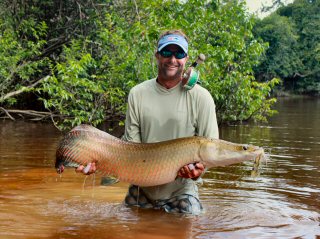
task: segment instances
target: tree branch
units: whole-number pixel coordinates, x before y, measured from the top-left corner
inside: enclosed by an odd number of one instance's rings
[[[11,120],[15,121],[15,118],[11,116],[7,110],[2,107],[0,107],[0,111],[1,109]]]
[[[16,91],[10,92],[5,95],[1,97],[0,98],[0,102],[1,102],[13,96],[23,93],[25,90],[26,92],[26,88],[32,88],[34,87],[43,81],[49,78],[49,75],[48,75],[44,77],[30,85],[22,88],[22,89]]]
[[[0,107],[0,111],[3,111],[6,115],[6,116],[12,120],[16,120],[15,119],[12,115],[12,114],[16,114],[23,118],[25,118],[21,115],[25,115],[28,116],[32,118],[31,120],[39,121],[49,117],[52,119],[55,117],[61,117],[60,115],[56,115],[50,112],[46,112],[29,110],[21,110],[13,109],[11,110],[5,109],[2,107]]]

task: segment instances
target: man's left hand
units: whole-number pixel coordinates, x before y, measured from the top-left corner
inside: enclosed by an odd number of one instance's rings
[[[203,164],[198,162],[198,163],[191,164],[183,166],[179,171],[178,174],[178,176],[185,178],[189,178],[196,179],[201,176],[201,175],[204,171],[205,168]]]

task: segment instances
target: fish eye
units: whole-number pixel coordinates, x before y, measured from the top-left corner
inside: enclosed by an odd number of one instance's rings
[[[244,149],[242,150],[248,150],[248,146],[246,145],[245,144],[242,148]]]

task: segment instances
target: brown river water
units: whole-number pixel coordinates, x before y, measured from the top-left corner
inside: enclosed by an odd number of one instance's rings
[[[69,169],[60,177],[53,168],[56,145],[63,135],[50,124],[0,120],[0,238],[139,238],[143,239],[228,238],[320,238],[320,99],[282,99],[275,105],[280,113],[271,118],[267,124],[258,124],[234,125],[221,128],[221,138],[234,142],[247,143],[263,146],[270,157],[262,166],[258,177],[250,177],[252,161],[228,167],[212,169],[204,175],[204,183],[200,188],[200,198],[205,209],[204,213],[198,216],[170,214],[147,209],[129,208],[122,204],[128,185],[123,182],[109,186],[101,186],[99,176],[85,176],[76,174],[73,169]]]

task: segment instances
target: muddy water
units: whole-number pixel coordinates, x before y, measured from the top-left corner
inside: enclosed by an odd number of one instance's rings
[[[234,142],[249,143],[263,146],[270,155],[269,160],[264,164],[258,177],[254,178],[250,176],[251,163],[245,163],[229,167],[211,170],[204,176],[204,183],[200,189],[200,197],[205,209],[204,213],[199,216],[183,216],[156,211],[125,207],[122,202],[128,186],[122,182],[111,186],[101,186],[99,176],[84,176],[75,174],[73,170],[68,170],[60,177],[53,168],[55,148],[62,134],[49,124],[4,121],[0,121],[0,238],[149,238],[304,238],[320,238],[320,109],[320,100],[310,99],[296,99],[294,100],[282,100],[276,105],[280,113],[271,119],[268,124],[235,125],[221,128],[221,138]]]

